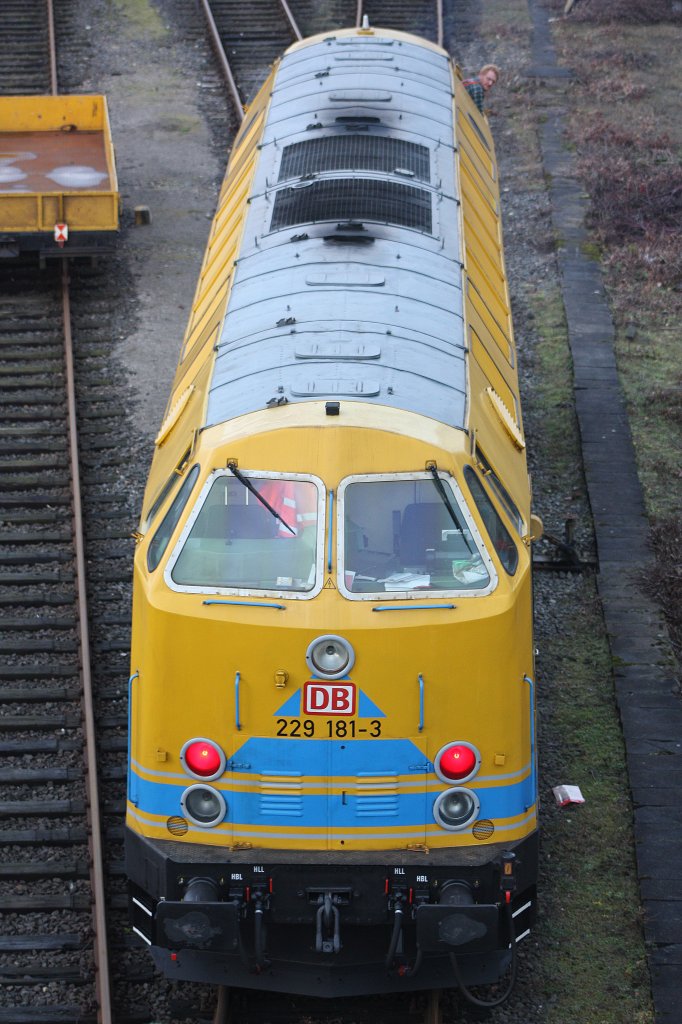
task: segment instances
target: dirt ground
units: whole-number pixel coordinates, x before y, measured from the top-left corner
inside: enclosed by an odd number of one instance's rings
[[[107,39],[107,47],[99,47],[93,80],[83,84],[107,95],[123,206],[123,244],[120,253],[134,282],[131,303],[137,324],[130,333],[127,310],[116,353],[128,369],[132,390],[132,419],[143,438],[153,439],[161,423],[190,310],[227,155],[231,114],[225,102],[222,85],[206,51],[193,56],[191,47],[182,44],[176,24],[171,25],[167,15],[174,12],[174,4],[155,5],[124,0],[113,0],[113,4],[96,4],[94,12],[98,34]],[[207,121],[206,106],[215,97],[224,128],[224,156],[216,151],[216,140]],[[135,208],[148,207],[152,223],[135,226]],[[189,33],[200,12],[193,8],[177,15],[188,19],[185,28]]]

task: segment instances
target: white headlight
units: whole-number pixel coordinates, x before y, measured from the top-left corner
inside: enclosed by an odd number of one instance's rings
[[[346,675],[354,664],[354,651],[350,644],[341,637],[334,635],[325,635],[319,637],[310,644],[306,653],[306,660],[311,671],[325,678],[334,679]]]
[[[473,791],[462,788],[451,788],[440,794],[435,802],[433,810],[435,821],[444,829],[450,831],[459,831],[467,827],[478,815],[480,807],[480,802],[477,796]]]
[[[212,827],[220,823],[227,813],[227,805],[221,793],[211,787],[203,785],[194,785],[185,790],[181,798],[181,805],[184,816],[196,825],[206,828]]]

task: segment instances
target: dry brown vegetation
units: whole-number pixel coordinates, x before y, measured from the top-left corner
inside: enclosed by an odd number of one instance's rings
[[[602,116],[598,118],[582,138],[586,151],[581,161],[581,172],[589,180],[595,225],[604,233],[606,241],[619,243],[633,236],[642,237],[648,230],[678,228],[682,225],[682,169],[671,151],[669,137],[645,131],[637,133],[617,129],[607,124]]]
[[[621,270],[634,271],[638,280],[682,290],[682,248],[679,243],[682,226],[682,167],[667,134],[657,132],[652,125],[635,125],[631,128],[615,127],[597,113],[588,132],[581,132],[579,160],[579,168],[591,198],[590,225],[605,248],[616,247]]]
[[[651,24],[675,20],[682,20],[682,15],[676,10],[672,0],[577,0],[575,7],[575,14],[578,19],[599,23],[605,23],[616,21],[637,24]]]
[[[656,551],[660,569],[660,578],[657,582],[657,595],[665,607],[671,636],[678,660],[682,660],[682,610],[680,606],[680,595],[682,591],[682,564],[679,558],[679,553],[682,548],[682,518],[656,524],[652,530],[654,546]]]
[[[677,7],[674,0],[575,0],[571,6],[566,0],[554,0],[553,7],[562,11],[569,7],[571,16],[578,20],[601,24],[605,24],[617,21],[630,24],[652,24],[675,21],[682,21],[682,12]]]
[[[619,362],[630,407],[631,422],[650,514],[657,565],[657,593],[663,604],[678,657],[682,656],[682,571],[678,560],[682,536],[682,472],[679,455],[682,432],[682,364],[679,353],[679,333],[682,314],[682,138],[679,121],[679,45],[682,5],[666,0],[575,0],[569,17],[558,19],[565,58],[575,73],[571,135],[577,154],[579,170],[590,198],[589,224],[600,252],[619,335]],[[553,0],[553,8],[564,11],[564,0]]]

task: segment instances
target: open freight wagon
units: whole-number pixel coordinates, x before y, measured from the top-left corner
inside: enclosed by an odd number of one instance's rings
[[[111,249],[119,227],[119,195],[106,97],[100,95],[0,96],[0,256],[11,257],[28,250],[36,251],[42,256],[94,254]]]

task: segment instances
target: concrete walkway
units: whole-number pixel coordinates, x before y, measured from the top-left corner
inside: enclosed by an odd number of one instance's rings
[[[643,499],[625,406],[619,383],[613,347],[614,330],[598,264],[584,252],[588,236],[584,223],[588,205],[572,154],[566,147],[562,84],[571,73],[557,64],[548,16],[538,0],[528,0],[533,27],[531,76],[542,86],[537,98],[546,116],[541,135],[543,164],[550,183],[554,231],[560,242],[558,260],[574,370],[574,395],[581,436],[584,469],[594,522],[599,568],[597,580],[613,660],[616,697],[622,722],[633,803],[637,863],[656,1019],[656,1024],[678,1024],[682,1018],[682,876],[682,702],[674,690],[673,657],[661,608],[642,590],[642,581],[654,579],[655,569]]]

